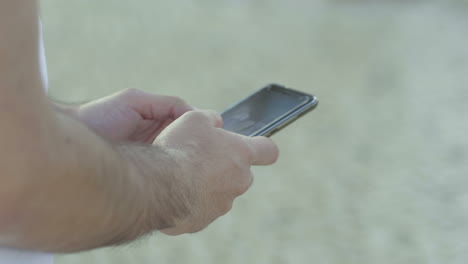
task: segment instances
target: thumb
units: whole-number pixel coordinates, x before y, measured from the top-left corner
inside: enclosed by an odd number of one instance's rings
[[[251,165],[270,165],[276,162],[279,156],[279,150],[276,144],[269,138],[259,136],[257,137],[248,137],[247,139],[251,148],[252,152],[252,156]]]

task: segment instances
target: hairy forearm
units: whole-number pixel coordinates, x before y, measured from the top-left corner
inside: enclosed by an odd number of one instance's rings
[[[97,135],[76,119],[55,109],[45,97],[39,74],[37,48],[37,8],[36,1],[8,0],[0,2],[0,189],[0,247],[10,247],[57,252],[69,252],[126,242],[152,230],[162,228],[170,224],[174,216],[185,211],[183,195],[176,195],[172,180],[178,175],[174,158],[155,146],[137,146],[129,144],[112,145]],[[180,193],[185,193],[183,188],[179,188]],[[169,202],[169,197],[175,198]]]
[[[177,170],[173,157],[160,148],[128,144],[112,145],[97,136],[76,120],[60,113],[56,113],[58,122],[57,126],[48,132],[54,143],[42,153],[33,156],[28,164],[22,164],[31,168],[17,176],[22,179],[14,199],[16,208],[9,217],[10,222],[4,222],[0,235],[0,245],[12,247],[57,252],[70,252],[123,243],[130,241],[150,231],[171,226],[173,218],[188,213],[185,187],[176,185]]]

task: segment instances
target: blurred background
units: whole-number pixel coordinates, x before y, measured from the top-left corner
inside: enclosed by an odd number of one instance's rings
[[[174,0],[170,1],[152,0],[124,1],[120,0],[42,0],[42,15],[50,75],[50,96],[65,102],[81,102],[101,97],[128,87],[139,88],[156,93],[180,96],[196,107],[222,110],[268,83],[276,82],[317,95],[321,101],[318,108],[274,137],[281,150],[281,158],[275,166],[254,168],[255,182],[251,190],[236,201],[234,209],[201,233],[170,238],[157,234],[128,246],[57,257],[57,264],[90,263],[193,263],[253,263],[257,264],[346,263],[468,263],[468,1],[314,0]]]

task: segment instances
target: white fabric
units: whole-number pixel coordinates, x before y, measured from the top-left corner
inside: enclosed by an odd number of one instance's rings
[[[39,59],[41,75],[42,75],[43,84],[47,92],[48,86],[48,80],[47,67],[46,60],[45,51],[42,34],[42,27],[40,23],[39,26]]]
[[[53,264],[53,256],[49,254],[33,252],[28,252],[16,250],[8,249],[4,249],[0,248],[0,264]],[[47,89],[48,82],[45,56],[45,52],[43,44],[42,33],[41,25],[39,25],[40,36],[39,45],[39,50],[40,58],[39,56],[40,66],[44,86]]]
[[[9,249],[4,249],[0,248],[0,264],[53,264],[53,256],[48,254],[32,252],[27,252]]]

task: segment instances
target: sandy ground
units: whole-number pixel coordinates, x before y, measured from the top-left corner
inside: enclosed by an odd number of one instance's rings
[[[42,12],[51,78],[51,95],[64,101],[75,102],[93,99],[128,87],[136,87],[157,93],[181,96],[196,107],[221,110],[267,83],[277,82],[318,95],[321,103],[318,109],[274,137],[281,149],[281,159],[276,166],[255,168],[255,184],[247,194],[237,200],[233,211],[200,233],[173,238],[157,235],[126,247],[58,257],[57,264],[93,263],[224,263],[280,264],[285,263],[380,263],[468,263],[468,51],[468,3],[464,1],[305,1],[190,0],[168,1],[79,0],[70,1],[44,0]]]

